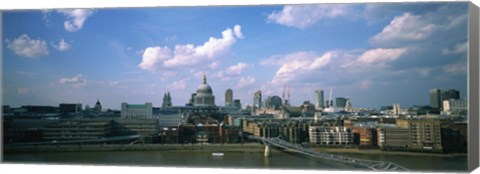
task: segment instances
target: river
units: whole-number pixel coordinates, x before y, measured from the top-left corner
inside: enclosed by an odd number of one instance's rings
[[[257,152],[225,152],[223,157],[213,157],[211,152],[164,151],[98,151],[76,152],[41,152],[19,153],[10,153],[4,154],[3,162],[14,163],[59,164],[73,164],[131,166],[152,166],[197,167],[239,168],[282,169],[332,170],[359,170],[350,166],[340,163],[292,154],[274,150],[271,157],[264,157],[263,153]],[[467,169],[467,156],[447,157],[429,156],[389,155],[364,155],[352,154],[346,156],[349,156],[367,159],[380,160],[394,162],[415,171],[446,171],[450,172],[454,171],[465,172]]]

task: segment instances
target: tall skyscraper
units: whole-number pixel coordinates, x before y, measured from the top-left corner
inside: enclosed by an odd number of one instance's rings
[[[260,90],[259,89],[256,93],[255,91],[254,98],[254,106],[256,106],[258,108],[262,108],[262,94]]]
[[[256,110],[257,108],[261,108],[262,106],[262,95],[260,90],[258,90],[258,91],[254,93],[253,104],[251,110],[251,114],[254,115],[255,115]]]
[[[324,91],[322,90],[317,90],[315,91],[316,95],[316,100],[315,107],[318,111],[319,110],[324,108]]]
[[[225,106],[233,106],[233,93],[232,89],[227,89],[225,93]]]
[[[437,109],[441,109],[443,106],[443,101],[453,99],[460,99],[460,95],[458,90],[452,89],[430,89],[430,106],[433,108]]]
[[[440,89],[430,89],[430,106],[433,108],[438,109],[442,106],[440,105],[441,99],[441,94]]]

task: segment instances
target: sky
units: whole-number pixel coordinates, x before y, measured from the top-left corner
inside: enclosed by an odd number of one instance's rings
[[[441,2],[437,3],[371,3],[291,5],[185,7],[76,9],[50,10],[18,10],[2,12],[2,104],[17,107],[24,105],[49,105],[56,106],[60,103],[80,103],[93,107],[98,98],[104,108],[119,109],[122,102],[137,104],[152,102],[155,107],[161,106],[164,93],[170,92],[173,105],[183,106],[201,83],[202,74],[206,74],[208,84],[212,87],[216,105],[223,106],[225,91],[232,88],[235,99],[240,99],[243,106],[253,103],[253,92],[261,90],[264,98],[275,95],[287,97],[290,91],[290,104],[299,105],[306,101],[314,102],[315,90],[324,90],[326,100],[332,90],[332,97],[349,97],[353,107],[378,107],[398,103],[403,107],[429,104],[429,88],[457,89],[464,100],[467,95],[467,62],[468,38],[467,34],[468,2]]]

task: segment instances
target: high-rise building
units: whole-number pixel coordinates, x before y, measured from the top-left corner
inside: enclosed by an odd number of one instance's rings
[[[322,90],[317,90],[315,91],[316,95],[316,98],[315,109],[319,110],[324,108],[324,91]]]
[[[335,106],[339,108],[345,108],[347,100],[346,98],[342,97],[337,97],[335,100],[335,104],[336,104]]]
[[[443,106],[443,102],[444,100],[455,99],[460,99],[460,95],[458,90],[452,89],[430,89],[430,106],[433,108],[437,109],[441,109]]]
[[[212,89],[207,83],[206,77],[204,73],[202,83],[200,84],[194,97],[194,106],[199,107],[204,107],[215,106],[215,98],[213,94]]]
[[[258,91],[254,93],[253,104],[251,110],[251,114],[254,115],[255,115],[256,109],[261,108],[262,106],[262,95],[260,90],[258,90]]]
[[[254,106],[256,106],[258,108],[262,108],[262,94],[260,90],[259,89],[256,93],[255,91],[254,98]]]
[[[232,89],[227,89],[225,93],[225,106],[233,106],[233,93]]]
[[[399,115],[400,113],[400,104],[394,104],[393,107],[393,115]]]
[[[345,109],[346,112],[351,112],[352,111],[352,107],[350,101],[351,100],[347,98]]]

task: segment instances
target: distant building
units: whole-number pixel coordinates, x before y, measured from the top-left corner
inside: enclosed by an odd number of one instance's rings
[[[317,90],[315,91],[316,95],[315,109],[320,110],[324,108],[324,91],[322,90]]]
[[[352,108],[350,101],[351,100],[347,98],[345,109],[346,112],[352,112],[353,111]]]
[[[444,100],[455,99],[460,99],[460,95],[458,90],[452,89],[430,89],[430,106],[435,109],[442,109]]]
[[[171,107],[172,105],[172,100],[171,96],[169,92],[165,93],[167,94],[164,94],[162,106],[163,108],[167,107]]]
[[[329,108],[334,107],[334,101],[332,100],[327,100],[326,103],[326,107]]]
[[[231,89],[227,89],[225,93],[225,106],[233,106],[233,90]]]
[[[102,107],[100,101],[99,103],[99,99],[97,99],[97,101],[94,107],[94,110],[100,112],[102,111]]]
[[[376,146],[378,142],[377,139],[377,133],[375,128],[367,127],[362,127],[356,126],[352,128],[353,139],[354,143],[360,146]]]
[[[262,94],[260,90],[258,90],[258,91],[254,93],[253,104],[251,110],[251,115],[255,115],[256,109],[258,109],[262,108]]]
[[[82,104],[77,103],[73,104],[65,103],[61,103],[63,104],[59,104],[59,111],[61,115],[63,115],[71,113],[76,113],[82,110]]]
[[[454,99],[450,99],[448,100],[444,100],[443,103],[443,111],[447,113],[448,115],[457,114],[462,115],[466,115],[467,113],[468,108],[467,101],[463,100]]]
[[[408,150],[409,148],[409,129],[407,128],[403,128],[395,126],[387,126],[383,127],[377,128],[377,134],[378,146],[383,150]]]
[[[400,108],[401,110],[400,105],[401,104],[394,104],[393,107],[393,115],[399,115],[401,111]]]
[[[335,106],[341,108],[345,108],[347,100],[346,98],[342,97],[337,97],[335,100]]]
[[[233,107],[234,106],[239,109],[243,108],[242,107],[241,101],[239,99],[235,99],[233,103]]]
[[[122,103],[121,108],[121,118],[152,118],[153,113],[152,112],[152,103],[138,104],[132,104]]]
[[[154,114],[153,117],[157,119],[158,119],[159,127],[162,128],[166,127],[177,126],[181,124],[182,122],[182,114],[178,113],[173,113],[171,114]]]
[[[280,108],[282,105],[282,99],[278,96],[271,96],[267,97],[265,104],[265,107],[268,109],[280,109]]]
[[[339,126],[309,126],[309,138],[311,143],[325,145],[342,145],[353,144],[353,137],[350,129],[345,127]]]
[[[59,113],[59,107],[47,106],[40,106],[29,105],[25,106],[21,106],[21,108],[25,109],[26,112],[29,113],[41,114],[46,113]],[[7,113],[12,109],[7,106],[7,108],[4,107],[4,113]],[[75,112],[75,108],[71,109],[73,110],[63,111],[66,112]],[[65,105],[62,109],[66,110]],[[82,110],[77,108],[78,112],[80,110]]]
[[[208,107],[215,106],[215,98],[213,94],[212,89],[207,83],[206,77],[207,76],[203,75],[203,80],[201,84],[200,84],[194,97],[194,106],[199,107]]]

